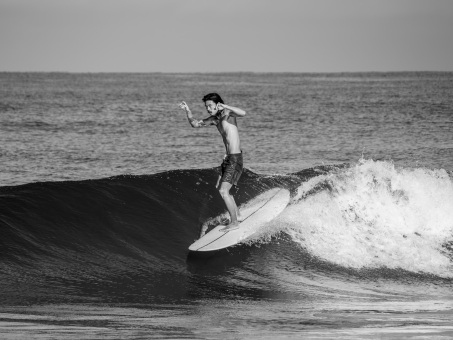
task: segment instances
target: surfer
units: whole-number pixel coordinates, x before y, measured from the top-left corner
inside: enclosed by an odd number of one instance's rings
[[[215,93],[210,93],[203,97],[203,101],[207,111],[210,115],[207,119],[198,120],[194,118],[187,104],[183,101],[178,105],[186,112],[188,120],[192,127],[196,128],[215,125],[222,137],[226,150],[225,156],[221,166],[221,172],[216,183],[216,187],[224,201],[230,216],[230,222],[223,230],[227,231],[239,228],[239,222],[240,218],[238,209],[233,196],[229,193],[232,185],[236,185],[243,171],[243,160],[236,118],[245,116],[246,112],[242,109],[225,104],[219,94]]]

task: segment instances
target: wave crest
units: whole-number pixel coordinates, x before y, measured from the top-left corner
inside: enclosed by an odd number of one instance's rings
[[[356,268],[375,268],[382,267],[434,274],[443,277],[453,277],[451,243],[453,232],[453,183],[446,170],[412,169],[398,169],[391,162],[362,160],[354,166],[312,178],[300,186],[292,204],[279,219],[279,225],[283,224],[293,240],[316,257],[342,266]]]

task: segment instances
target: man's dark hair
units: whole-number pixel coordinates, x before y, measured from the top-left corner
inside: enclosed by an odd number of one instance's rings
[[[202,98],[203,102],[205,102],[209,100],[211,100],[216,104],[220,102],[220,103],[224,104],[224,102],[220,96],[219,94],[215,93],[210,93],[206,95]]]

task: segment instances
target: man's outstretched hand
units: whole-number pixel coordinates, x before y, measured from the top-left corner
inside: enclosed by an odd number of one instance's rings
[[[187,104],[185,103],[187,102],[182,101],[179,105],[179,107],[187,112],[190,111],[190,110]]]

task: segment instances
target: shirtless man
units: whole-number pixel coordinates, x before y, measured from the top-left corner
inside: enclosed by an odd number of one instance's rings
[[[247,114],[244,110],[224,104],[222,98],[216,93],[210,93],[203,97],[203,101],[207,111],[211,116],[201,120],[194,119],[192,114],[188,106],[184,101],[178,105],[187,113],[187,118],[192,127],[197,128],[212,125],[216,126],[222,137],[226,150],[226,154],[221,167],[221,174],[218,178],[216,186],[220,193],[225,203],[230,215],[230,224],[223,228],[223,232],[239,228],[239,224],[238,220],[240,219],[238,208],[233,197],[229,192],[232,186],[237,184],[243,170],[243,161],[237,124],[236,117],[243,117]]]

